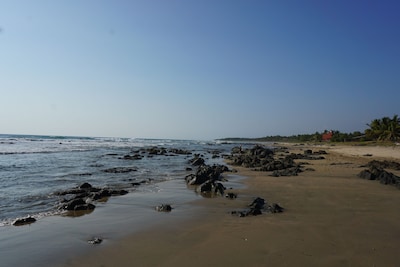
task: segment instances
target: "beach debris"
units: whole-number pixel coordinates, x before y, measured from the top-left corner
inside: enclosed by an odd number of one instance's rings
[[[240,217],[255,216],[260,215],[264,212],[273,213],[280,213],[284,211],[284,208],[280,206],[280,205],[276,203],[269,204],[262,198],[258,197],[254,199],[254,200],[249,206],[249,208],[244,210],[238,211],[232,211],[231,214],[233,215],[237,215]]]
[[[36,219],[30,216],[28,216],[28,217],[16,219],[12,224],[12,225],[16,226],[20,226],[30,224],[36,222]]]
[[[95,237],[87,241],[89,244],[96,245],[102,243],[103,239],[98,237]]]
[[[156,210],[160,212],[168,212],[172,211],[173,207],[172,209],[171,205],[167,204],[162,204],[158,206],[156,206]]]

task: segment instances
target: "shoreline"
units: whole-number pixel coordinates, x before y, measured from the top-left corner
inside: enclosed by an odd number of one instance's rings
[[[290,150],[317,149],[325,149],[328,153],[325,160],[309,161],[309,166],[316,170],[301,173],[297,176],[283,177],[270,177],[269,173],[252,171],[239,166],[237,175],[247,177],[243,181],[245,188],[237,189],[238,198],[233,200],[224,198],[198,199],[191,205],[202,207],[202,213],[174,225],[169,224],[154,228],[125,237],[108,246],[98,246],[87,255],[72,259],[59,266],[133,266],[174,266],[186,264],[193,266],[225,266],[229,265],[262,266],[268,265],[273,266],[396,266],[400,259],[397,252],[400,245],[400,209],[400,191],[395,187],[357,178],[357,174],[363,169],[361,165],[375,159],[400,160],[400,153],[396,150],[382,154],[369,147],[364,151],[356,151],[334,146],[290,146]],[[257,196],[264,198],[269,202],[275,202],[284,207],[285,211],[280,214],[263,214],[259,216],[241,218],[231,215],[230,211],[244,208]],[[361,156],[369,153],[372,156]]]

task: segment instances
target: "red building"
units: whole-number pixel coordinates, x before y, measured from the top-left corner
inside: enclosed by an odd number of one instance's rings
[[[322,134],[322,141],[330,141],[333,135],[333,132],[331,131],[327,132],[326,132]]]

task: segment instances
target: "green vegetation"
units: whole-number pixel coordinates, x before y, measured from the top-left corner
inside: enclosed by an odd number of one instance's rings
[[[371,139],[381,141],[398,141],[400,138],[400,120],[398,117],[398,115],[394,115],[392,119],[388,117],[384,117],[380,119],[376,119],[374,120],[369,124],[367,124],[370,128],[365,131],[366,136]]]
[[[238,141],[248,141],[271,142],[320,142],[324,141],[335,142],[356,142],[371,143],[369,142],[391,143],[400,140],[400,120],[396,114],[392,117],[394,118],[384,117],[380,119],[375,119],[369,124],[367,124],[368,127],[364,132],[356,131],[352,133],[343,133],[337,130],[325,131],[321,133],[317,132],[312,134],[301,134],[289,136],[282,136],[278,135],[272,136],[268,136],[257,138],[225,138],[221,140]]]

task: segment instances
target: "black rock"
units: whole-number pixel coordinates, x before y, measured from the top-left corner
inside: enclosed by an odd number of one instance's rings
[[[167,204],[163,204],[156,207],[156,209],[157,211],[162,212],[168,212],[172,211],[172,209],[171,205]]]
[[[240,217],[254,216],[261,215],[263,211],[265,211],[271,213],[280,213],[284,211],[284,208],[274,202],[272,205],[267,205],[266,201],[262,198],[258,197],[248,206],[251,208],[241,211],[232,211],[231,214],[234,214],[239,216]]]
[[[77,197],[69,201],[61,207],[63,208],[61,209],[68,210],[75,210],[77,206],[85,205],[86,203],[86,201],[82,198]]]
[[[237,198],[237,194],[233,193],[229,192],[231,193],[227,193],[225,196],[226,198],[233,199]]]
[[[87,241],[89,244],[94,244],[92,245],[100,244],[103,240],[100,238],[96,237],[94,238],[93,238]]]
[[[109,173],[127,173],[135,171],[137,171],[137,169],[132,167],[114,167],[116,168],[111,168],[103,170],[104,172]]]
[[[268,211],[272,213],[280,213],[284,211],[284,208],[279,205],[275,203],[272,203],[274,204],[268,206],[267,208],[267,212]]]
[[[80,189],[90,190],[92,187],[92,185],[86,182],[79,186],[79,190]]]
[[[81,205],[77,205],[74,207],[74,211],[90,210],[94,210],[95,209],[95,205],[88,203],[90,204],[85,204],[87,203]]]
[[[194,166],[200,166],[204,164],[205,162],[205,160],[203,158],[199,157],[195,157],[194,159],[190,160],[190,163]]]
[[[30,217],[22,218],[18,219],[13,222],[12,225],[16,226],[20,226],[30,224],[36,222],[36,219],[32,217],[28,216]]]

